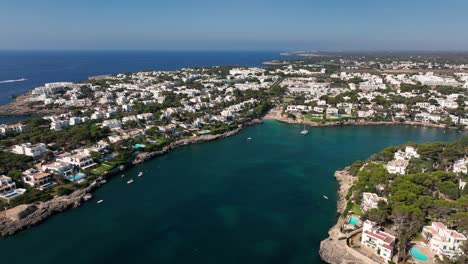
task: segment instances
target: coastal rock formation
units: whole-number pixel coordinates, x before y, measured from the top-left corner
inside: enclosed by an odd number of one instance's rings
[[[356,251],[348,247],[346,242],[349,235],[345,235],[341,233],[340,228],[343,224],[345,220],[339,217],[336,225],[329,230],[329,237],[321,242],[319,253],[322,259],[326,262],[332,264],[358,264],[362,263],[371,264],[375,264],[376,262],[362,255]],[[346,170],[335,172],[335,176],[339,184],[337,207],[337,211],[341,214],[344,210],[346,206],[346,195],[356,179]]]
[[[103,182],[99,179],[92,183],[86,188],[78,190],[67,196],[60,196],[45,202],[32,205],[24,205],[22,209],[35,207],[35,210],[27,215],[18,215],[18,217],[13,217],[1,216],[0,219],[0,237],[12,235],[24,229],[26,229],[42,222],[49,217],[56,213],[61,212],[69,208],[78,207],[91,192],[103,184]],[[25,210],[17,210],[19,214],[24,214]]]
[[[15,101],[4,105],[0,105],[0,116],[12,116],[35,115],[59,114],[65,112],[65,109],[55,108],[50,109],[48,108],[42,108],[44,107],[39,108],[33,107],[30,103],[31,93],[29,92],[19,96],[15,98]]]

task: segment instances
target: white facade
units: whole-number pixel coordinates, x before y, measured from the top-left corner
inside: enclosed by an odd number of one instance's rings
[[[395,237],[385,232],[380,231],[380,227],[375,223],[371,221],[366,220],[363,225],[363,230],[361,240],[362,245],[374,250],[377,255],[383,258],[388,261],[391,261],[392,257],[393,257],[395,241]]]
[[[452,258],[463,253],[461,246],[467,239],[464,235],[454,230],[448,229],[443,223],[439,222],[434,222],[429,226],[424,226],[422,234],[428,241],[431,251],[440,256],[444,256],[450,258]]]
[[[393,160],[388,163],[386,167],[388,172],[392,174],[405,174],[405,171],[409,163],[409,161],[407,160]]]
[[[41,143],[33,145],[34,144],[28,143],[24,143],[26,144],[16,145],[14,146],[12,151],[13,153],[23,155],[30,156],[34,158],[38,157],[47,152],[48,152],[48,149],[47,149],[45,144]]]
[[[381,197],[374,193],[364,192],[362,195],[361,207],[364,212],[370,209],[377,208],[378,208],[378,202],[381,201],[387,201],[385,198]]]

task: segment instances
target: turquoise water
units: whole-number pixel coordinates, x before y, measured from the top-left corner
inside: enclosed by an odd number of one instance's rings
[[[417,260],[425,262],[426,260],[427,262],[429,258],[422,252],[420,250],[418,247],[412,247],[410,250],[410,254]]]
[[[348,223],[352,225],[356,225],[360,222],[359,221],[358,217],[354,216],[351,216]]]
[[[461,133],[428,128],[400,127],[359,127],[309,128],[310,133],[305,136],[298,135],[303,127],[269,121],[262,124],[250,127],[229,138],[180,148],[126,172],[124,177],[116,177],[96,192],[92,201],[82,206],[54,216],[43,224],[12,237],[0,241],[2,260],[6,262],[44,264],[65,262],[69,264],[94,263],[159,263],[183,264],[192,263],[215,264],[223,263],[266,264],[286,264],[321,263],[318,253],[320,240],[326,238],[328,229],[336,222],[336,192],[337,184],[333,175],[334,171],[352,163],[357,159],[364,159],[385,147],[409,141],[449,141],[459,137]],[[144,177],[134,177],[134,184],[125,184],[130,175],[137,175],[140,170],[144,173]],[[100,204],[95,203],[100,199],[105,201]],[[329,196],[328,200],[323,199],[323,195]]]

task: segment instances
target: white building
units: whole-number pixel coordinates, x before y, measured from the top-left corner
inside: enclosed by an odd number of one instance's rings
[[[464,159],[466,158],[462,159],[461,159],[454,162],[453,172],[456,173],[462,173],[467,174],[468,172],[467,163],[468,165],[468,159]]]
[[[439,222],[432,222],[431,226],[424,226],[423,229],[422,234],[428,241],[431,250],[437,255],[452,258],[463,253],[461,246],[467,239],[464,235],[454,230],[448,229],[443,223]]]
[[[405,149],[405,151],[397,150],[399,151],[395,152],[394,157],[395,160],[409,160],[414,157],[415,158],[419,158],[420,156],[417,152],[415,148],[411,146],[406,146]]]
[[[407,167],[409,164],[409,160],[393,160],[388,163],[386,167],[388,172],[392,174],[405,174],[405,171]]]
[[[4,175],[0,175],[0,197],[9,201],[11,199],[19,195],[23,194],[26,190],[24,189],[18,189],[16,188],[16,184],[11,178]]]
[[[63,176],[69,176],[73,174],[74,172],[74,170],[72,164],[67,163],[59,161],[54,162],[42,165],[42,170],[45,172],[52,172],[58,175]]]
[[[361,240],[362,245],[374,250],[377,255],[383,258],[388,261],[391,261],[392,257],[393,257],[395,241],[395,237],[385,232],[381,231],[379,226],[375,223],[371,221],[366,220],[363,225],[363,230]]]
[[[117,129],[121,128],[122,124],[120,120],[116,119],[110,119],[112,120],[107,120],[103,121],[102,126],[105,127],[109,127],[111,129]]]
[[[48,150],[45,144],[41,143],[33,145],[34,144],[28,143],[27,143],[19,145],[15,145],[12,150],[13,153],[23,155],[30,156],[34,158],[38,157],[49,151]]]
[[[24,131],[25,126],[21,124],[11,124],[9,125],[3,124],[1,125],[0,126],[0,135],[5,135],[9,133],[20,133]]]
[[[57,160],[70,164],[76,167],[84,170],[87,169],[91,168],[97,165],[86,151],[79,151],[75,154],[71,155],[72,154],[64,155],[60,156]]]
[[[56,184],[52,182],[52,174],[44,172],[40,172],[36,170],[32,169],[25,171],[22,178],[23,182],[31,186],[32,187],[36,187],[40,190],[44,190],[49,188],[55,185]]]
[[[380,197],[376,194],[374,193],[364,192],[362,195],[361,207],[364,212],[370,210],[368,209],[378,208],[378,202],[381,201],[387,201],[386,198]]]

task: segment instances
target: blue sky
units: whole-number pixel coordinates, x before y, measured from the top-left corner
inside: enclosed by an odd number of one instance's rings
[[[135,49],[230,50],[372,50],[468,50],[468,0],[287,0],[237,0],[233,1],[197,0],[109,0],[0,0],[0,49]]]

